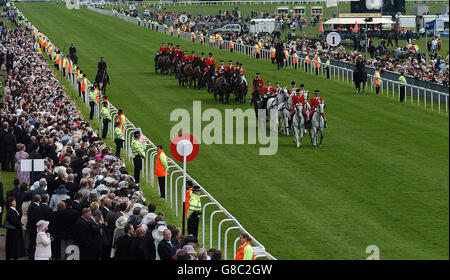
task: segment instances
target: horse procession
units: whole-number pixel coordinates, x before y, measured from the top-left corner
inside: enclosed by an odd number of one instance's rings
[[[265,85],[260,73],[256,73],[256,77],[252,81],[252,90],[250,104],[254,107],[256,118],[261,114],[257,114],[262,111],[264,116],[270,116],[270,113],[276,111],[277,115],[274,119],[280,133],[287,135],[294,134],[294,142],[298,148],[305,134],[309,135],[313,147],[322,146],[323,134],[323,128],[327,127],[324,111],[326,107],[319,90],[315,90],[313,95],[308,102],[309,94],[302,83],[299,89],[293,80],[290,88],[282,87],[277,82],[274,87],[269,80]],[[193,87],[199,89],[205,88],[213,94],[215,101],[219,95],[219,101],[224,104],[229,104],[230,95],[234,94],[234,101],[245,105],[249,85],[245,77],[245,70],[238,61],[235,66],[230,59],[227,66],[222,59],[216,69],[216,63],[212,53],[209,53],[207,58],[203,52],[200,57],[195,56],[195,50],[190,53],[182,50],[178,44],[175,48],[170,42],[166,47],[164,42],[154,56],[155,73],[174,75],[180,87]]]

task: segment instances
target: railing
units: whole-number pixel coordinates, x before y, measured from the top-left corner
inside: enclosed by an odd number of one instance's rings
[[[267,258],[271,260],[277,260],[270,253],[266,252],[265,247],[258,241],[239,223],[237,219],[230,214],[212,195],[208,193],[204,187],[188,174],[186,173],[188,179],[201,188],[203,201],[208,200],[203,207],[203,220],[201,228],[202,246],[206,245],[205,241],[207,236],[210,241],[210,248],[213,244],[213,230],[217,228],[213,222],[212,218],[214,214],[219,212],[226,216],[219,221],[218,232],[214,233],[218,236],[218,248],[224,248],[223,258],[227,260],[229,247],[228,240],[228,232],[231,230],[238,230],[247,234],[251,237],[256,258]],[[178,217],[178,206],[182,204],[178,200],[179,196],[181,199],[181,190],[178,183],[183,176],[183,169],[172,159],[168,156],[168,167],[167,171],[171,173],[169,182],[166,175],[166,201],[170,195],[170,207],[173,208],[173,197],[175,201],[175,213]],[[154,187],[154,175],[156,152],[156,147],[150,139],[143,135],[144,140],[149,142],[144,145],[146,157],[142,159],[143,173],[144,180]],[[131,138],[137,127],[127,118],[124,124],[125,128],[125,146],[124,151],[126,159],[131,159],[130,150],[131,152]],[[210,215],[210,224],[205,224],[206,207],[210,205],[219,208]],[[225,232],[223,244],[221,241],[221,227],[224,221],[232,221],[234,226],[228,226]],[[117,108],[109,101],[109,106],[113,122],[117,117]],[[82,97],[85,104],[89,107],[89,98],[88,87],[86,87],[84,92],[82,92]],[[95,107],[95,116],[101,127],[100,113],[100,101]],[[67,80],[71,83],[74,88],[78,91],[78,83],[72,77],[72,75],[66,75]],[[234,240],[233,247],[233,257],[236,253],[236,244],[239,239],[238,237]],[[109,125],[110,132],[111,134],[113,125]],[[60,55],[60,62],[63,58],[63,54]],[[209,235],[206,230],[209,226]],[[176,178],[174,183],[174,174]],[[60,70],[62,74],[62,66]],[[30,21],[25,18],[26,21]]]
[[[317,75],[324,76],[346,83],[353,83],[353,70],[331,64],[327,66],[324,62],[317,63],[319,67],[315,67],[316,63],[311,56],[308,64],[304,57],[299,57],[297,65],[294,64],[294,57],[290,55],[285,61],[285,67],[291,67],[299,71],[317,71]],[[443,108],[445,105],[445,113],[448,114],[448,110],[449,94],[447,93],[412,85],[405,85],[405,96],[404,100],[410,100],[411,104],[417,103],[418,106],[423,98],[424,108],[430,108],[439,112],[444,111]],[[174,36],[192,41],[191,33],[175,30],[175,28],[167,27],[160,24],[154,24],[149,21],[141,20],[140,21],[133,17],[127,16],[116,12],[115,16],[165,34],[167,35]],[[381,77],[380,93],[400,100],[401,96],[400,91],[401,84],[397,81],[389,80],[385,78]],[[234,47],[233,52],[236,52],[254,57],[256,57],[254,46],[245,45],[233,42]],[[213,43],[209,42],[209,37],[205,35],[203,38],[203,43],[208,44],[212,47],[218,47],[221,49],[230,50],[230,42],[224,39],[222,45],[219,44],[219,40],[215,39]],[[271,55],[270,50],[264,49],[260,49],[260,59],[265,60],[271,60]],[[368,86],[373,89],[375,82],[375,76],[368,74]],[[115,15],[112,11],[105,10],[88,7],[91,10],[110,15]],[[200,42],[200,34],[195,33],[195,42]]]

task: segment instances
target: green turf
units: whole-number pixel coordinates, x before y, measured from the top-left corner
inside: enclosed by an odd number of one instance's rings
[[[279,81],[285,86],[292,80],[305,84],[308,90],[319,88],[328,105],[327,114],[329,128],[325,130],[324,146],[314,150],[306,139],[303,147],[296,150],[291,137],[280,136],[278,153],[273,156],[258,156],[258,145],[201,145],[198,157],[189,164],[189,172],[204,187],[262,243],[271,254],[280,259],[366,259],[365,248],[371,244],[378,245],[382,259],[448,259],[448,189],[449,181],[448,116],[427,110],[415,105],[401,104],[390,98],[369,94],[365,96],[354,96],[350,85],[286,69],[278,71],[269,63],[241,55],[213,49],[216,60],[233,58],[243,63],[249,80],[259,70],[266,80]],[[202,100],[202,108],[249,108],[234,104],[227,106],[218,104],[205,90],[179,89],[173,77],[156,75],[153,71],[153,54],[162,41],[181,44],[184,49],[209,52],[210,48],[157,33],[124,21],[86,10],[70,11],[54,4],[30,3],[17,3],[24,14],[58,46],[75,42],[81,67],[90,79],[94,78],[99,57],[105,56],[112,84],[108,90],[108,97],[115,106],[123,109],[128,118],[143,129],[144,133],[156,143],[169,147],[169,132],[174,123],[169,121],[170,112],[178,107],[192,111],[192,100]]]

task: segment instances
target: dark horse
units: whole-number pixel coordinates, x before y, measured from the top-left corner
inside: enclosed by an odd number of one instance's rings
[[[103,72],[99,70],[96,75],[95,82],[95,84],[99,85],[99,88],[102,93],[102,94],[106,94],[106,88],[107,84],[110,84],[109,76],[108,75],[106,67]]]
[[[261,97],[261,92],[260,87],[256,87],[255,91],[253,92],[252,93],[252,98],[251,100],[254,107],[255,112],[257,119],[258,117],[258,109],[262,109],[264,107],[262,107],[263,105]]]
[[[158,52],[155,56],[154,60],[155,66],[155,72],[156,74],[159,68],[161,74],[168,74],[172,64],[171,61],[170,56],[165,53],[159,54]]]
[[[193,83],[195,89],[197,86],[197,82],[202,76],[202,72],[201,65],[202,67],[202,62],[200,58],[196,57],[192,62],[187,64],[183,66],[183,75],[182,84],[184,87],[184,82],[188,82],[188,88],[192,86]],[[203,65],[206,66],[206,64]]]
[[[365,68],[356,68],[353,73],[353,78],[355,85],[357,95],[358,94],[360,93],[361,88],[361,84],[362,82],[363,90],[363,95],[365,92],[365,86],[367,79],[367,74],[365,70]]]
[[[285,56],[282,50],[277,50],[275,54],[275,56],[277,67],[278,70],[284,66],[284,60]]]
[[[216,101],[216,97],[218,93],[220,97],[220,102],[227,104],[229,104],[229,98],[230,94],[233,90],[233,79],[234,73],[231,71],[225,71],[223,74],[216,79],[214,87],[214,98]],[[225,99],[224,97],[225,94]]]
[[[234,89],[236,93],[236,102],[237,100],[240,104],[244,104],[246,101],[246,97],[248,90],[248,86],[243,77],[239,71],[240,70],[236,70],[234,81]]]
[[[209,71],[205,73],[204,77],[203,79],[206,84],[208,88],[208,92],[213,92],[214,87],[213,78],[214,76],[215,78],[215,64],[211,64],[213,65],[210,65]]]

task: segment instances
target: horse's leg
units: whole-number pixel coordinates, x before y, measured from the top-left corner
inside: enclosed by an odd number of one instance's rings
[[[322,146],[323,134],[323,130],[321,127],[320,132],[320,146]]]

